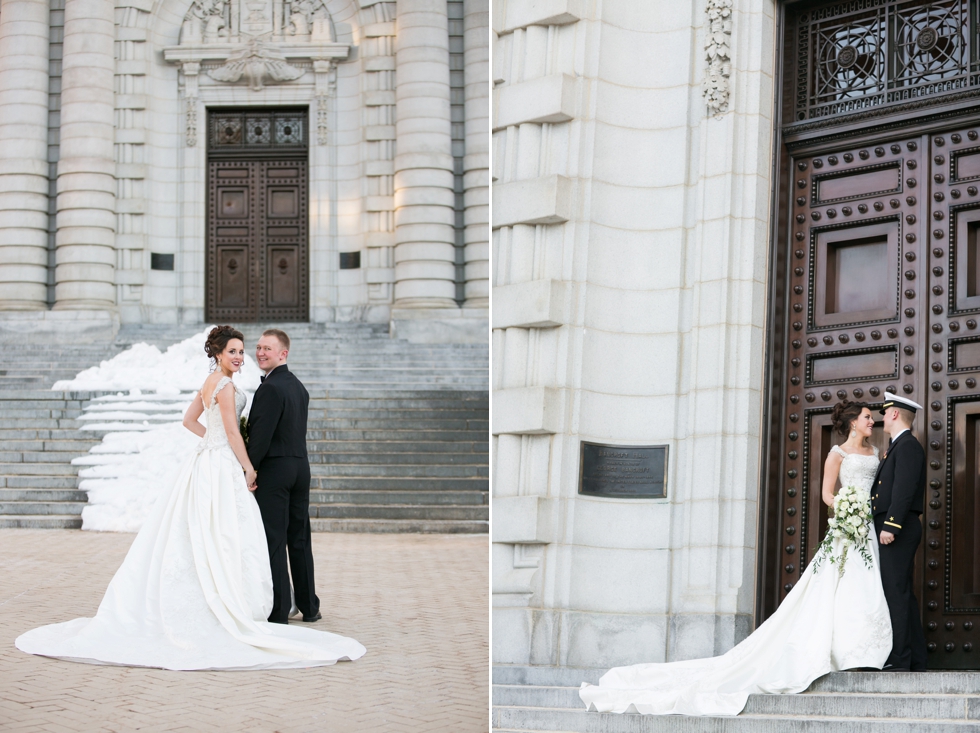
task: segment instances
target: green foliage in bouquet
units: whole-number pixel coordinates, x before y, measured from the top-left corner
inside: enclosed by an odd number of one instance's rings
[[[240,418],[239,423],[240,433],[244,443],[247,445],[249,440],[248,435],[248,421],[247,416],[243,415]]]
[[[817,570],[824,559],[829,560],[832,565],[837,565],[839,575],[843,575],[849,548],[853,547],[857,549],[869,570],[874,566],[868,543],[869,535],[868,524],[871,518],[870,499],[851,485],[842,488],[835,498],[833,507],[834,516],[828,520],[828,529],[818,549],[814,562],[814,570]],[[836,539],[843,540],[840,557],[834,557],[833,544]]]

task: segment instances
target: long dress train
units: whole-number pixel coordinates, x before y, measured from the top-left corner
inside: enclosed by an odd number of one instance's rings
[[[867,546],[874,561],[869,569],[855,547],[847,554],[843,575],[825,557],[817,570],[812,561],[777,610],[752,634],[724,655],[712,658],[666,663],[653,663],[614,668],[604,674],[597,685],[582,684],[579,695],[589,710],[620,713],[634,711],[647,714],[736,715],[744,708],[750,693],[795,693],[805,690],[812,681],[832,671],[856,668],[881,668],[891,649],[891,624],[879,574],[878,546],[873,524],[869,522]],[[848,454],[836,445],[833,449],[843,456],[840,472],[841,486],[853,486],[868,496],[878,464],[877,449],[874,456]],[[839,558],[844,540],[834,540],[834,555]]]
[[[272,606],[272,584],[267,544],[259,508],[245,481],[242,469],[228,443],[216,397],[230,383],[235,391],[236,413],[240,416],[247,400],[227,376],[219,381],[206,412],[207,432],[195,452],[185,460],[171,493],[158,501],[108,587],[95,617],[40,627],[17,637],[15,644],[23,652],[81,662],[185,670],[218,669],[236,670],[324,666],[361,657],[367,650],[356,640],[327,632],[266,622]]]

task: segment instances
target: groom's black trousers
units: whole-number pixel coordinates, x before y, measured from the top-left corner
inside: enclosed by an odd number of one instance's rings
[[[262,460],[255,497],[261,512],[268,542],[274,594],[272,611],[268,620],[274,623],[287,623],[290,606],[290,569],[297,608],[307,617],[315,616],[319,609],[319,600],[315,593],[314,571],[309,514],[309,500],[311,476],[308,459],[293,457],[273,457]]]
[[[893,636],[892,650],[885,663],[886,667],[902,670],[924,671],[926,667],[927,649],[917,601],[913,591],[913,574],[915,557],[922,535],[921,521],[917,514],[910,512],[901,523],[902,529],[890,545],[879,545],[880,565],[883,589],[890,613]],[[880,514],[875,517],[876,532],[879,536],[884,527],[885,514]]]

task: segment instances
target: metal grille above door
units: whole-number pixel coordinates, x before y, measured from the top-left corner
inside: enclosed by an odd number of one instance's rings
[[[307,321],[308,317],[308,189],[305,111],[288,110],[252,111],[219,110],[209,114],[207,261],[207,301],[206,316],[209,320],[250,321]]]

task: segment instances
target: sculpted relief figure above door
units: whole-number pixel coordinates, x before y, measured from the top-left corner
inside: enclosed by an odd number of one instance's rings
[[[842,398],[878,403],[887,388],[924,405],[912,431],[927,450],[928,481],[923,539],[916,562],[916,585],[932,668],[980,668],[980,474],[980,250],[980,115],[976,111],[977,8],[963,0],[927,3],[866,0],[822,5],[794,3],[783,6],[783,88],[772,266],[768,450],[760,542],[759,621],[770,614],[804,571],[826,527],[827,511],[820,498],[824,459],[838,438],[830,430],[831,407]],[[883,450],[888,442],[878,429],[873,440]]]

